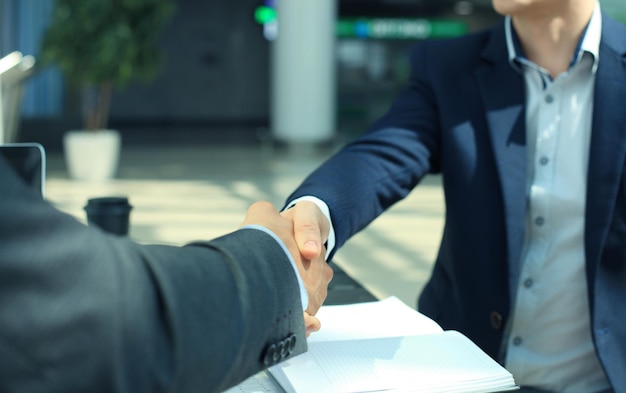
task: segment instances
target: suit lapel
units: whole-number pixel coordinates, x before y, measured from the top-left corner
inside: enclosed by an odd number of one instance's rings
[[[594,107],[588,171],[585,239],[588,282],[593,285],[597,263],[601,254],[601,249],[608,232],[619,188],[626,155],[626,38],[626,28],[603,15],[603,27],[594,97]]]
[[[484,105],[495,162],[499,177],[505,212],[510,289],[515,287],[519,270],[520,258],[524,237],[526,171],[527,161],[525,123],[525,93],[523,76],[512,68],[508,61],[504,28],[504,23],[499,28],[495,28],[483,52],[484,64],[476,69],[476,74]]]

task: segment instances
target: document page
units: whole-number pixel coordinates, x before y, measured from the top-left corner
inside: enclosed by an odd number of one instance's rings
[[[456,331],[448,331],[440,334],[311,343],[308,352],[271,369],[272,373],[287,392],[310,393],[336,393],[388,391],[399,392],[487,392],[507,390],[516,387],[511,374],[494,361],[466,337]]]
[[[314,333],[306,340],[310,343],[343,340],[352,340],[381,337],[394,337],[424,334],[431,334],[443,332],[442,328],[435,322],[404,303],[396,297],[390,297],[379,301],[353,304],[322,306],[317,315],[322,324],[322,330]],[[239,385],[224,393],[279,393],[284,391],[264,372],[260,372]]]
[[[498,392],[518,389],[510,373],[486,354],[468,338],[456,331],[445,331],[435,322],[395,297],[391,297],[380,301],[343,305],[323,306],[316,315],[323,327],[307,339],[309,348],[307,352],[270,368],[268,372],[287,393],[360,393],[385,391],[389,393],[419,392],[472,393]],[[281,391],[280,387],[262,386],[268,380],[260,372],[245,383],[227,393]]]
[[[437,323],[404,303],[396,297],[392,296],[380,301],[343,305],[322,306],[316,316],[320,321],[322,326],[321,330],[311,335],[308,340],[309,343],[321,341],[351,340],[365,338],[388,337],[440,333],[444,331]]]
[[[321,307],[317,315],[323,327],[320,331],[312,334],[308,340],[309,350],[305,353],[273,367],[268,370],[287,392],[308,393],[344,393],[386,391],[393,392],[490,392],[517,389],[512,375],[465,336],[455,331],[444,331],[437,323],[395,297],[391,297],[380,301],[345,305]]]

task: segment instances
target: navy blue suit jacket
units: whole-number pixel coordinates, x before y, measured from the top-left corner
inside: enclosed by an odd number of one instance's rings
[[[315,195],[329,205],[339,247],[351,236],[368,224],[392,204],[406,196],[427,173],[442,173],[446,205],[446,221],[440,250],[429,282],[420,297],[419,308],[447,329],[455,329],[465,333],[493,357],[497,358],[510,308],[510,287],[517,278],[509,274],[509,267],[519,264],[525,225],[526,146],[525,127],[525,89],[523,76],[509,65],[503,23],[492,29],[452,40],[420,42],[412,50],[410,84],[399,95],[387,113],[369,131],[331,158],[303,182],[289,200],[304,195]],[[626,27],[604,15],[596,84],[588,174],[585,238],[586,262],[590,301],[593,338],[601,361],[613,386],[622,390],[626,384]]]

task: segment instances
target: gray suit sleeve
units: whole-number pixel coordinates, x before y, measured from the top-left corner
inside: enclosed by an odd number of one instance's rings
[[[252,229],[241,230],[210,241],[181,247],[142,245],[89,228],[55,209],[23,185],[0,156],[0,391],[21,392],[210,392],[223,390],[270,365],[307,350],[298,285],[293,270],[279,245],[268,234]]]

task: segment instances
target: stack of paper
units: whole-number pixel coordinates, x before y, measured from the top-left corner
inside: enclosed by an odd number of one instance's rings
[[[268,369],[270,373],[288,393],[343,393],[385,391],[396,392],[492,392],[518,389],[511,374],[487,355],[467,337],[455,331],[444,331],[432,320],[401,302],[395,296],[382,301],[338,306],[323,306],[317,316],[322,324],[322,331],[310,335],[308,352]]]

